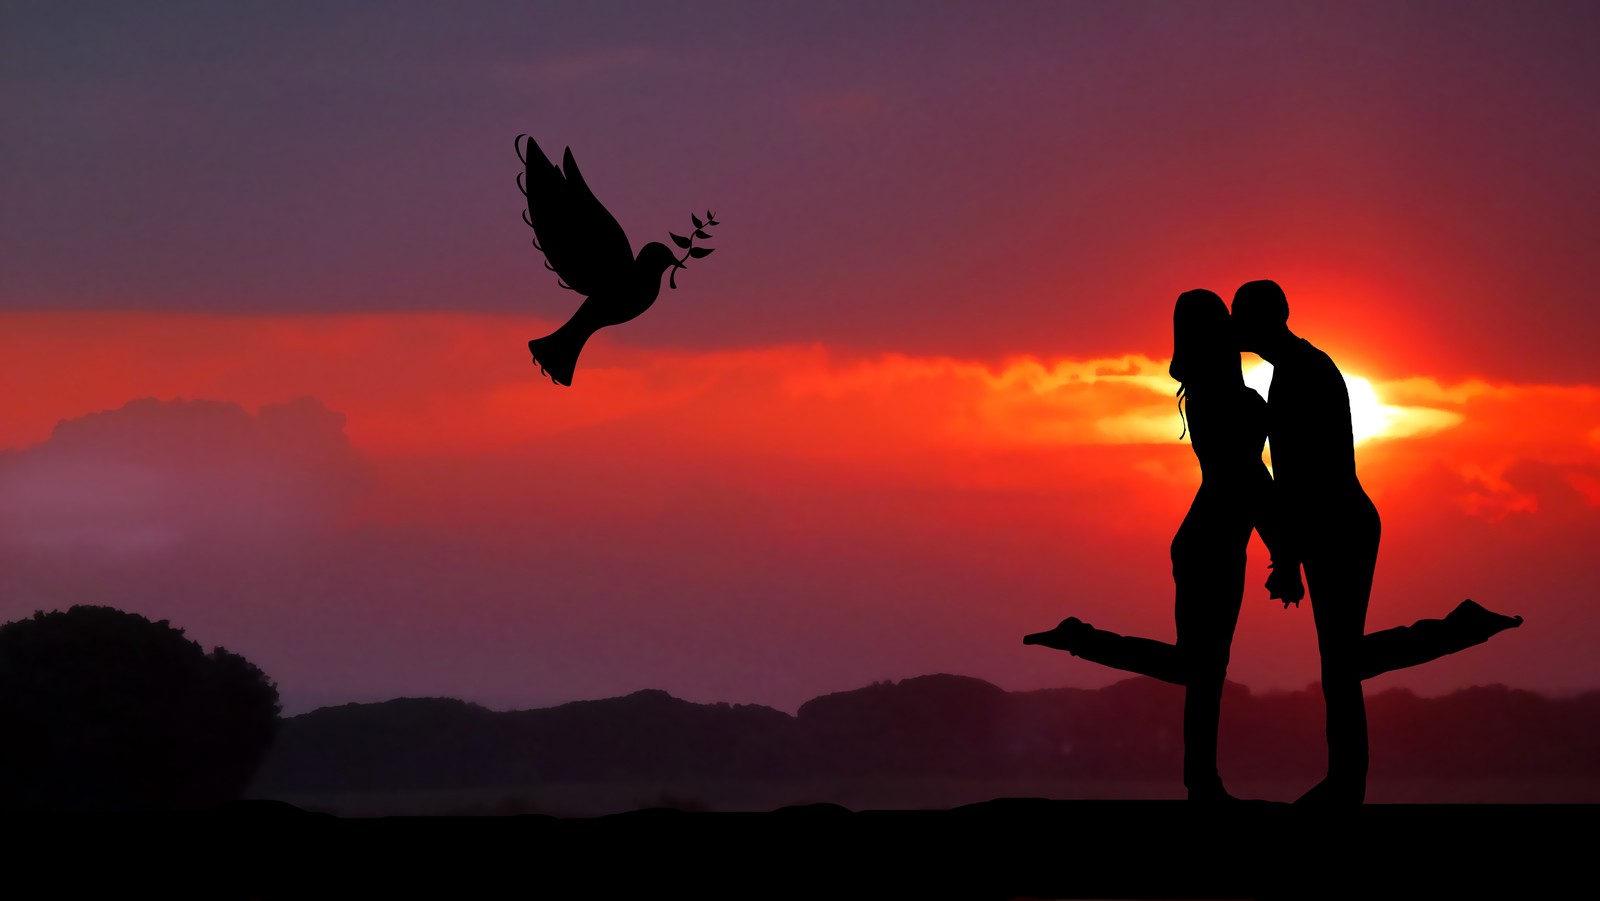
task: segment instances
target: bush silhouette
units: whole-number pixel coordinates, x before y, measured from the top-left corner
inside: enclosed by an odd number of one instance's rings
[[[40,613],[0,626],[0,808],[15,810],[142,810],[210,807],[240,797],[277,732],[280,708],[276,686],[254,664],[219,647],[208,654],[178,628],[109,607],[75,606],[65,612]]]

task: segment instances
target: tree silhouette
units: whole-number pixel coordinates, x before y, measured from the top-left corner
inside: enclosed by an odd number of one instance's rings
[[[204,808],[239,798],[276,735],[280,708],[276,686],[251,662],[220,647],[208,653],[176,627],[108,607],[82,605],[0,625],[0,808],[15,810],[134,810]]]

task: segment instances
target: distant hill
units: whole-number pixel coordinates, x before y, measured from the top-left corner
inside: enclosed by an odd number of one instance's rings
[[[664,783],[709,780],[762,782],[840,779],[1025,780],[1174,780],[1181,769],[1181,688],[1141,677],[1095,690],[1066,688],[1012,693],[975,678],[940,673],[816,697],[792,715],[760,705],[696,704],[654,690],[533,710],[497,712],[450,698],[406,699],[322,708],[287,720],[253,787],[257,797],[364,792],[534,788],[553,783]],[[1373,779],[1600,778],[1600,691],[1560,700],[1496,685],[1428,699],[1397,688],[1368,695]],[[1221,750],[1224,770],[1266,778],[1313,779],[1324,766],[1321,698],[1314,686],[1299,692],[1256,695],[1230,682],[1224,699]]]

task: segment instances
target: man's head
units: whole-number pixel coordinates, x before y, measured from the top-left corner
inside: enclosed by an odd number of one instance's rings
[[[1285,295],[1281,288],[1272,280],[1255,280],[1242,285],[1234,295],[1231,311],[1232,320],[1242,349],[1258,353],[1289,334],[1287,326],[1289,311]]]

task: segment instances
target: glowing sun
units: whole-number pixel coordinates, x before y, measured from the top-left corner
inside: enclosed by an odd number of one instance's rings
[[[1372,438],[1383,436],[1390,431],[1391,424],[1405,412],[1400,408],[1392,407],[1381,403],[1372,385],[1366,378],[1343,374],[1349,396],[1354,442],[1359,443]],[[1268,363],[1263,362],[1243,372],[1245,383],[1266,398],[1271,383],[1273,367]]]

